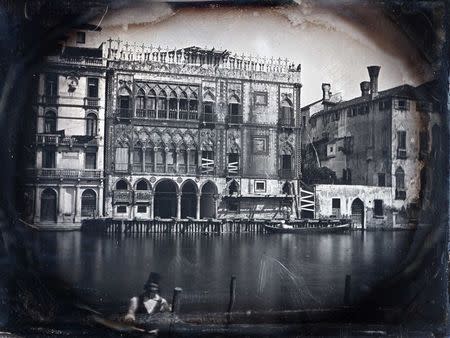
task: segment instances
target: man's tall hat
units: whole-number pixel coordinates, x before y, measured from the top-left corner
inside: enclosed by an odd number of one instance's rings
[[[150,272],[148,279],[144,286],[144,289],[147,289],[154,288],[159,290],[160,275],[158,273],[154,272]]]

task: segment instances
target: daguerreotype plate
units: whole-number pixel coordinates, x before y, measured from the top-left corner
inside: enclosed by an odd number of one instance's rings
[[[144,336],[179,337],[418,336],[447,336],[448,270],[447,210],[448,172],[448,4],[444,1],[233,1],[21,0],[0,3],[0,90],[1,222],[0,335],[15,337],[79,336],[94,337]]]

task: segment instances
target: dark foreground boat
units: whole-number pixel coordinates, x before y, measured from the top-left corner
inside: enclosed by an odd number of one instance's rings
[[[349,221],[345,222],[335,221],[315,221],[302,222],[298,224],[294,223],[274,223],[264,225],[266,232],[271,233],[292,233],[296,234],[307,233],[334,233],[343,232],[351,229],[351,224]]]

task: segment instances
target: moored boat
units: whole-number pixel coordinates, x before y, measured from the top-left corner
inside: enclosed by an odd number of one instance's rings
[[[343,232],[351,229],[351,222],[348,220],[304,220],[306,221],[288,222],[289,223],[281,222],[275,222],[273,221],[269,224],[264,225],[266,232],[271,233],[334,233]]]

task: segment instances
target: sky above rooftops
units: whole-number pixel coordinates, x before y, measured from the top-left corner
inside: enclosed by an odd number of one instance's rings
[[[330,5],[321,6],[303,0],[300,4],[281,7],[226,7],[214,6],[194,9],[188,7],[174,8],[168,3],[143,2],[139,6],[109,9],[104,16],[93,23],[102,25],[102,31],[96,34],[94,45],[111,38],[117,38],[141,44],[173,48],[196,46],[228,50],[234,53],[288,59],[296,64],[302,64],[302,107],[322,97],[321,82],[331,83],[331,92],[342,92],[343,99],[347,100],[360,95],[359,82],[369,80],[366,66],[371,65],[380,65],[379,91],[407,83],[415,86],[432,78],[431,67],[425,61],[416,47],[383,13],[381,9],[367,6],[352,6],[344,8]]]

